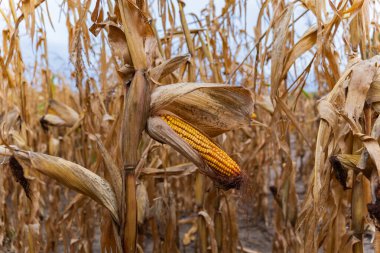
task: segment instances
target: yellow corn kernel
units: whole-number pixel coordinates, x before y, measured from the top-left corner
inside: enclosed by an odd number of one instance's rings
[[[241,174],[240,168],[234,160],[230,157],[221,149],[207,137],[187,123],[176,117],[171,115],[162,115],[161,117],[169,126],[173,130],[193,148],[197,151],[210,167],[214,169],[217,173],[223,176],[237,176]]]

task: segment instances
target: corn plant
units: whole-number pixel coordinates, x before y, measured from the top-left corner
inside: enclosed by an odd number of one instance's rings
[[[60,2],[60,22],[67,26],[64,32],[59,25],[53,2],[42,0],[0,1],[1,48],[0,54],[0,252],[11,252],[328,252],[379,252],[379,128],[378,84],[379,80],[379,1],[313,1],[205,1],[202,11],[193,13],[194,3],[190,1],[78,0]],[[50,57],[57,50],[51,40],[51,28],[67,36],[68,61],[61,67]],[[369,233],[373,243],[365,239]]]

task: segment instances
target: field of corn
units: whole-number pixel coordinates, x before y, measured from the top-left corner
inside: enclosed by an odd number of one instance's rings
[[[0,252],[55,252],[174,253],[178,252],[217,253],[291,252],[296,253],[338,252],[343,253],[380,252],[380,53],[380,0],[214,0],[198,1],[186,0],[0,0]],[[63,23],[68,45],[63,69],[51,57],[50,29],[61,29]],[[60,7],[59,15],[49,9],[54,4]]]

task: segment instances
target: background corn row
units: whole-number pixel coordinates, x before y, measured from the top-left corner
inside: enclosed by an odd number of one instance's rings
[[[310,181],[315,158],[327,161],[329,157],[314,157],[320,116],[315,103],[334,87],[353,58],[368,59],[379,53],[378,1],[299,1],[293,5],[290,1],[225,1],[222,9],[213,1],[207,1],[201,15],[190,15],[182,1],[176,2],[158,0],[149,5],[149,12],[154,18],[151,23],[157,39],[158,62],[177,55],[191,53],[191,61],[176,72],[152,81],[164,84],[189,81],[237,83],[251,90],[255,95],[257,120],[264,124],[230,132],[214,139],[248,176],[248,183],[239,191],[223,191],[216,189],[211,180],[199,174],[187,160],[169,147],[156,144],[145,135],[139,149],[144,165],[138,176],[137,198],[142,207],[138,210],[139,220],[138,245],[147,252],[245,252],[304,252],[315,248],[313,241],[325,252],[360,252],[361,240],[349,235],[364,233],[364,228],[356,221],[369,218],[361,204],[368,200],[368,182],[355,172],[350,180],[346,192],[334,177],[326,176],[331,172],[329,164],[321,178],[324,188]],[[62,7],[67,28],[70,58],[70,77],[53,68],[48,53],[46,26],[57,17],[49,17],[45,1],[10,1],[8,10],[0,8],[3,26],[0,56],[0,72],[1,144],[14,144],[23,149],[55,155],[80,164],[102,176],[108,177],[105,167],[107,163],[98,144],[91,134],[98,136],[116,164],[122,164],[122,158],[116,154],[121,133],[116,126],[122,121],[123,85],[130,77],[128,66],[120,66],[122,61],[130,56],[120,54],[120,36],[116,27],[110,35],[91,25],[101,22],[107,11],[114,15],[115,2],[87,1],[64,1]],[[38,200],[32,203],[28,201],[20,185],[14,180],[8,167],[2,165],[0,176],[0,252],[100,252],[102,246],[110,243],[102,233],[109,234],[105,210],[89,199],[59,186],[55,181],[29,170],[24,173],[31,182],[31,190]],[[305,229],[316,223],[315,217],[304,215],[309,202],[307,189],[312,186],[334,193],[333,198],[324,198],[323,207],[328,211],[321,219],[329,226],[321,227],[318,235],[314,237]],[[339,148],[330,146],[330,151],[353,154],[362,148],[362,143],[352,134],[347,132],[339,138],[335,136],[328,137],[326,142],[339,143]],[[24,58],[19,38],[24,35],[15,33],[17,26],[25,26],[26,34],[35,49],[35,61],[30,65]],[[378,110],[367,108],[362,111],[360,124],[368,135]],[[23,120],[12,125],[7,116],[15,107]],[[41,127],[42,116],[60,126]],[[52,99],[66,105],[77,113],[57,108]],[[238,173],[237,165],[225,158],[232,173]],[[255,16],[253,23],[246,23],[250,14]]]

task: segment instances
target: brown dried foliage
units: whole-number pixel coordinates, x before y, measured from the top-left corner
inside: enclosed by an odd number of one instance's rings
[[[363,235],[373,226],[375,245],[380,245],[379,185],[380,159],[380,67],[379,1],[348,0],[326,1],[256,1],[253,9],[250,1],[242,0],[220,2],[209,0],[199,16],[187,12],[191,1],[156,0],[151,5],[142,0],[94,1],[63,1],[62,8],[67,29],[72,76],[53,70],[49,56],[46,26],[53,22],[47,0],[9,1],[4,9],[0,0],[0,23],[4,23],[0,51],[0,252],[186,252],[190,248],[196,252],[333,252],[364,252]],[[245,176],[242,189],[225,191],[212,181],[211,172],[197,152],[167,129],[157,124],[152,127],[151,121],[162,112],[176,114],[215,142],[238,163]],[[273,233],[264,240],[271,241],[271,249],[247,243],[241,233],[262,233],[249,224],[243,224],[242,216],[265,224]],[[36,55],[33,66],[28,65],[22,51],[20,31],[24,25]],[[253,109],[257,116],[249,126],[247,117]],[[248,17],[255,12],[255,23],[247,23]]]

